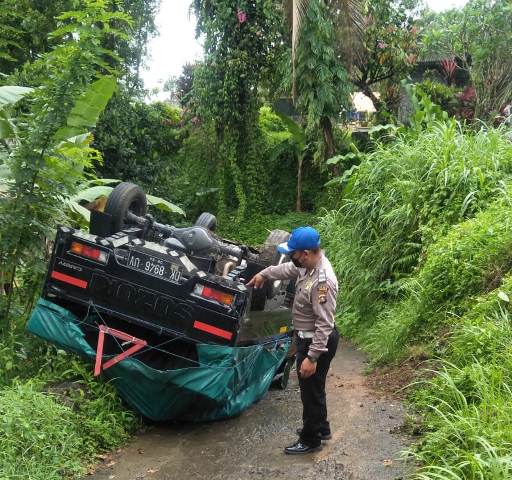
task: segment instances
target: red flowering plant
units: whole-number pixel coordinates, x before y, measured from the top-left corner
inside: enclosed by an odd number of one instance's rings
[[[247,20],[247,13],[243,10],[239,8],[237,10],[237,19],[239,24],[242,24],[246,22]]]
[[[417,61],[418,47],[417,39],[418,31],[415,25],[417,2],[413,0],[399,0],[393,3],[386,0],[376,0],[367,4],[367,11],[362,20],[361,43],[357,46],[358,51],[356,55],[351,55],[356,59],[348,67],[352,83],[373,101],[374,105],[378,111],[387,108],[384,101],[385,95],[378,98],[374,91],[380,89],[385,90],[385,85],[397,83],[408,74]],[[346,52],[343,58],[350,58]]]

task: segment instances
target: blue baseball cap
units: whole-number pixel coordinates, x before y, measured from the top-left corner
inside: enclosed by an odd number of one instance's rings
[[[287,242],[281,244],[277,246],[277,249],[280,253],[289,255],[298,250],[309,250],[317,248],[320,246],[320,235],[318,231],[312,227],[308,226],[302,226],[293,230]]]

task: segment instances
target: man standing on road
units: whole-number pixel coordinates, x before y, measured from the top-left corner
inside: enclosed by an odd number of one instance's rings
[[[299,227],[292,232],[287,242],[277,246],[279,252],[291,256],[291,261],[277,266],[270,266],[254,276],[246,285],[261,288],[266,281],[296,279],[296,289],[292,312],[297,350],[297,370],[303,407],[303,427],[297,431],[299,438],[297,442],[284,449],[287,454],[302,454],[320,450],[321,441],[331,439],[331,433],[327,413],[325,387],[327,374],[338,345],[339,337],[334,321],[338,285],[336,277],[329,261],[320,249],[320,235],[313,227]]]

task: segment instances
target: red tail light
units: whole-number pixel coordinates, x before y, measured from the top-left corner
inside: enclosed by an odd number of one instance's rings
[[[72,242],[70,252],[80,256],[100,262],[106,264],[108,259],[108,253],[100,249],[96,248],[77,242]]]
[[[231,305],[234,299],[234,295],[229,293],[225,292],[209,287],[197,283],[194,289],[194,293],[208,299],[214,300],[225,305]]]

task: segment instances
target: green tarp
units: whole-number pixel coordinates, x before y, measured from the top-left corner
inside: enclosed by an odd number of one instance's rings
[[[260,345],[245,347],[232,347],[202,344],[197,346],[198,366],[173,370],[157,370],[134,358],[128,358],[104,371],[103,375],[115,385],[122,397],[135,409],[152,420],[181,419],[195,421],[215,420],[235,416],[265,395],[276,372],[286,355],[288,347],[288,343],[284,345],[271,347]],[[80,321],[74,314],[60,306],[40,298],[27,325],[28,331],[62,348],[91,359],[95,358],[96,352],[85,339],[85,335],[80,326]],[[103,361],[112,357],[104,355]]]

